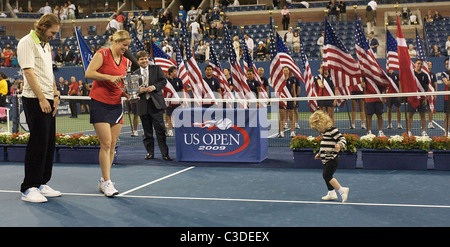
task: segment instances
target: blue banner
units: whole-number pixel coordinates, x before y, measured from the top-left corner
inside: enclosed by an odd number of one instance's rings
[[[267,128],[267,109],[233,109],[211,108],[189,108],[185,109],[177,109],[173,114],[175,122],[175,131],[176,153],[177,161],[208,162],[236,162],[259,163],[267,158],[268,149]]]
[[[80,52],[85,72],[90,63],[94,54],[92,52],[90,48],[85,41],[83,37],[80,33],[78,29],[79,28],[75,28],[76,37],[78,42],[79,50],[80,48]]]

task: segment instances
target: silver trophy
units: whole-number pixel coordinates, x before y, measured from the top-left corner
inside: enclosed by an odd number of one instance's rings
[[[143,81],[143,76],[141,75],[127,75],[127,76],[123,78],[124,84],[126,91],[130,96],[129,100],[134,100],[139,99],[139,95],[140,81]]]

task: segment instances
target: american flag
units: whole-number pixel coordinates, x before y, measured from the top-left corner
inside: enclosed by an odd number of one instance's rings
[[[155,64],[160,66],[164,73],[168,73],[168,68],[175,66],[176,68],[176,62],[169,56],[163,51],[152,41],[152,48],[154,56],[154,62]],[[179,97],[176,91],[171,84],[171,83],[166,80],[166,85],[163,89],[164,98],[179,98]],[[166,102],[167,105],[169,105],[169,102]],[[135,39],[140,42],[137,38]]]
[[[358,19],[355,23],[355,47],[357,55],[358,61],[360,65],[361,71],[365,74],[366,88],[367,92],[373,94],[381,94],[381,93],[376,85],[388,88],[388,87],[393,89],[393,92],[397,93],[399,92],[398,88],[391,78],[387,75],[385,71],[380,65],[375,57],[372,49],[370,49],[365,37],[363,28],[360,21]]]
[[[397,46],[397,42],[393,35],[388,31],[390,30],[386,30],[387,37],[386,40],[386,46],[387,56],[386,54],[387,62],[387,70],[393,69],[391,70],[399,71],[399,64]]]
[[[164,73],[167,73],[168,69],[173,66],[177,66],[177,64],[175,60],[166,53],[156,44],[152,41],[151,41],[154,59],[154,62],[155,64],[160,66]]]
[[[184,97],[186,98],[190,98],[189,94],[188,93],[188,88],[192,88],[191,82],[190,80],[190,76],[184,64],[183,57],[182,59],[180,47],[178,42],[175,42],[176,53],[177,73],[177,77],[181,79],[183,84],[184,92]],[[194,99],[201,98],[201,94],[200,96],[197,95],[193,92]],[[183,105],[186,107],[189,105],[186,101]]]
[[[213,68],[213,76],[219,80],[221,89],[222,89],[222,95],[224,99],[236,99],[231,91],[231,90],[227,80],[223,72],[223,70],[218,59],[217,58],[216,52],[214,50],[212,46],[210,48],[210,54],[209,63]],[[234,103],[230,102],[227,102],[226,106],[228,107],[226,108],[233,108]]]
[[[338,89],[341,88],[347,88],[348,86],[352,86],[360,84],[360,79],[362,75],[360,70],[359,65],[355,60],[350,54],[344,46],[342,42],[339,38],[335,33],[331,25],[328,22],[326,17],[325,19],[325,34],[323,58],[324,62],[324,69],[328,68],[333,81]]]
[[[268,95],[261,79],[259,76],[258,71],[253,61],[253,59],[247,46],[244,38],[243,40],[242,38],[241,45],[243,49],[243,65],[245,73],[250,67],[253,71],[254,77],[257,82],[259,83],[260,87],[259,98],[262,99],[268,99]],[[266,107],[267,106],[267,102],[261,102],[260,106],[262,107]]]
[[[241,99],[256,99],[256,98],[251,91],[247,83],[246,82],[246,78],[243,73],[239,63],[236,59],[236,54],[234,50],[228,28],[224,26],[224,39],[229,61],[231,74],[234,84],[233,83],[236,98]],[[244,108],[247,106],[244,104]]]
[[[433,92],[435,91],[431,81],[430,71],[427,64],[427,60],[423,47],[423,42],[419,35],[417,28],[416,29],[416,33],[417,53],[417,58],[423,60],[422,70],[427,76],[429,81],[428,90],[428,91]],[[435,114],[435,107],[436,97],[434,96],[429,96],[428,99],[430,110],[434,112]]]
[[[301,38],[299,34],[300,40],[300,50],[301,60],[303,64],[304,72],[303,70],[304,80],[305,86],[308,98],[309,97],[317,97],[316,90],[315,92],[314,79],[312,73],[307,56],[306,55],[304,50],[304,46]],[[308,102],[309,108],[311,112],[318,110],[318,105],[316,100],[309,100]]]
[[[140,40],[138,39],[138,35],[136,29],[133,29],[132,34],[134,45],[138,52],[139,51],[146,51],[145,47],[144,46]]]
[[[295,61],[294,61],[288,48],[284,42],[281,36],[277,33],[276,32],[277,38],[277,43],[278,53],[280,56],[280,60],[282,67],[286,67],[285,66],[289,67],[291,72],[296,76],[303,82],[304,80],[303,76],[298,66]]]
[[[334,83],[337,90],[337,95],[349,95],[350,93],[348,87],[353,86],[360,84],[362,75],[360,70],[359,65],[355,60],[350,54],[344,46],[341,40],[337,36],[334,31],[330,24],[328,22],[326,17],[325,19],[325,38],[324,42],[325,48],[323,54],[323,58],[324,64],[323,69],[329,69],[331,77]],[[337,104],[342,108],[346,100],[339,99],[341,100],[337,100]]]
[[[410,58],[406,42],[406,40],[403,35],[399,18],[397,15],[397,42],[398,46],[397,48],[398,52],[399,68],[399,75],[400,85],[403,93],[412,92],[419,92],[419,87],[423,89],[415,76],[414,69],[413,65]],[[415,108],[419,107],[420,101],[420,97],[408,97],[409,103]]]
[[[193,53],[190,46],[190,39],[187,30],[185,21],[181,21],[181,37],[184,42],[185,49],[187,62],[187,66],[191,78],[191,82],[192,88],[197,94],[202,96],[203,99],[216,99],[211,89],[207,83],[203,80],[202,73],[196,61]],[[208,104],[212,102],[203,102],[203,104]]]
[[[271,61],[270,66],[270,75],[276,97],[285,98],[293,98],[289,91],[286,87],[283,72],[283,67],[281,61],[281,56],[284,55],[279,53],[277,48],[278,42],[275,41],[275,30],[273,24],[273,20],[270,16],[270,26],[271,30],[269,34],[270,41],[269,46],[270,53],[269,53]],[[279,101],[279,105],[285,108],[287,107],[287,101]]]

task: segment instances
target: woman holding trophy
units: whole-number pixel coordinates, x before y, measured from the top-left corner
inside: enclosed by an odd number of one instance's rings
[[[128,48],[131,42],[131,38],[128,32],[123,29],[114,33],[110,38],[111,44],[110,48],[98,50],[93,57],[85,73],[85,77],[94,81],[90,92],[91,102],[90,122],[94,125],[95,130],[100,142],[99,161],[102,175],[97,188],[108,197],[112,197],[118,193],[111,181],[110,175],[110,171],[114,157],[116,143],[122,127],[123,121],[122,105],[121,98],[123,94],[123,79],[131,65],[131,61],[122,55],[128,50]]]

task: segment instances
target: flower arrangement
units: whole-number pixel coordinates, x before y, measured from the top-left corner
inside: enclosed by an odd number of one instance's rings
[[[360,140],[359,136],[358,136],[354,134],[343,134],[346,140],[346,147],[341,151],[348,151],[352,153],[356,153],[359,146]]]
[[[405,133],[401,136],[396,135],[389,138],[390,144],[390,149],[417,149],[425,151],[429,151],[427,150],[430,149],[430,143],[431,139],[427,136],[410,136]]]
[[[98,135],[83,135],[83,133],[68,135],[62,134],[58,134],[57,132],[56,137],[55,144],[58,145],[65,145],[69,146],[73,148],[75,146],[96,146],[100,145],[100,142],[97,136]]]
[[[8,132],[6,132],[0,134],[0,143],[3,144],[11,145],[16,144],[27,144],[29,139],[29,134],[27,133],[14,133],[12,134]]]
[[[71,147],[85,145],[92,146],[96,146],[100,145],[100,141],[96,135],[83,135],[83,133],[70,135],[60,134],[57,133],[55,137],[56,137],[55,142],[56,145],[66,145]],[[27,144],[29,139],[29,133],[0,133],[0,144],[14,145],[17,144]]]
[[[446,136],[442,136],[440,137],[433,137],[430,142],[430,148],[434,150],[450,150],[450,138],[449,138]]]
[[[311,136],[308,137],[300,135],[296,135],[298,136],[293,137],[290,143],[290,148],[292,149],[307,148],[311,148],[315,149],[316,147],[320,142],[321,141]]]
[[[359,149],[406,149],[410,150],[415,149],[426,151],[431,150],[450,150],[450,139],[446,136],[429,138],[428,136],[410,136],[405,133],[402,136],[396,135],[389,137],[378,137],[372,134],[369,134],[359,137],[353,134],[343,134],[346,139],[347,144],[345,149],[341,151],[349,151],[355,153]],[[290,149],[313,148],[316,153],[320,146],[321,136],[315,138],[311,136],[307,137],[298,135],[291,140]]]

